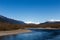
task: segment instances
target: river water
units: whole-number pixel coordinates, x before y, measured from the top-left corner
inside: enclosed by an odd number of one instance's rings
[[[60,30],[52,30],[40,29],[29,29],[33,31],[28,33],[23,33],[15,35],[4,36],[0,37],[0,40],[60,40]]]

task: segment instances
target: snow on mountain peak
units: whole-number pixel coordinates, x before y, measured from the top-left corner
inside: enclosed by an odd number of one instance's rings
[[[50,22],[59,22],[60,20],[55,20],[51,19],[51,20],[48,21]]]

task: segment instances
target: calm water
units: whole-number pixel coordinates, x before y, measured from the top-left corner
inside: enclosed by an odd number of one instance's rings
[[[60,30],[50,30],[42,29],[44,30],[38,29],[29,29],[33,31],[29,33],[25,33],[14,35],[6,36],[0,37],[0,40],[60,40]]]

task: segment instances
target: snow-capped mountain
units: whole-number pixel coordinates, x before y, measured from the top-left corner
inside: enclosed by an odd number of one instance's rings
[[[54,19],[47,21],[49,22],[60,22],[60,20],[52,20]]]

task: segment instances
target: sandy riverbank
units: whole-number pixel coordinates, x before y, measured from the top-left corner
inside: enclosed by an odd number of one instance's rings
[[[19,30],[7,31],[0,31],[0,36],[11,35],[22,33],[28,32],[32,32],[29,30],[19,29]]]

